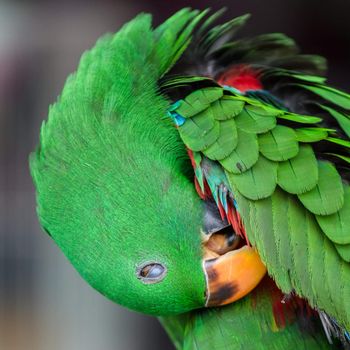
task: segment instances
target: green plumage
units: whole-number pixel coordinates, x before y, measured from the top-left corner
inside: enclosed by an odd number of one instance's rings
[[[324,128],[319,117],[299,115],[270,106],[263,102],[246,98],[232,91],[223,93],[245,104],[241,112],[232,116],[225,112],[225,119],[235,122],[237,132],[232,133],[233,141],[238,138],[236,148],[230,153],[232,144],[226,149],[228,157],[222,159],[200,148],[195,148],[212,160],[218,160],[225,170],[250,240],[256,246],[269,271],[283,291],[288,292],[295,290],[298,294],[307,298],[312,305],[327,311],[346,327],[350,328],[350,315],[347,308],[339,306],[350,302],[350,269],[347,252],[350,236],[348,217],[349,196],[343,194],[349,192],[348,186],[341,178],[337,170],[330,162],[316,159],[312,145],[326,139],[343,147],[343,152],[348,152],[348,141],[337,135],[336,130]],[[316,78],[317,88],[310,86],[309,90],[319,94],[323,98],[329,93],[342,96],[333,102],[343,108],[347,105],[343,100],[347,95],[324,86],[325,93]],[[347,124],[331,108],[323,107],[342,127]],[[186,145],[191,148],[192,139],[189,144],[183,134],[190,117],[179,129],[180,134]],[[280,124],[283,119],[295,123],[294,129]],[[344,293],[333,292],[333,283],[338,285]],[[216,102],[212,109],[211,114],[220,113]],[[255,134],[258,138],[259,159],[256,152]],[[280,192],[282,188],[287,193],[283,201]],[[218,144],[215,140],[213,148],[218,148]],[[306,123],[314,127],[302,127]],[[226,153],[215,150],[222,156]],[[314,80],[308,79],[312,85]]]
[[[326,216],[338,212],[343,207],[344,201],[343,185],[342,184],[341,179],[335,167],[328,162],[320,161],[318,163],[318,180],[316,186],[309,191],[299,194],[298,197],[305,207],[314,214]]]
[[[244,172],[240,174],[234,174],[226,173],[230,183],[234,186],[243,194],[247,197],[255,200],[268,197],[272,194],[276,186],[277,172],[277,164],[271,161],[260,155],[258,160],[251,168]]]
[[[189,165],[185,148],[170,119],[162,119],[171,103],[159,93],[157,81],[165,73],[177,53],[185,48],[188,43],[188,35],[179,40],[177,34],[196,17],[197,11],[183,10],[172,25],[168,24],[154,32],[151,28],[151,16],[142,14],[114,35],[109,35],[99,40],[95,47],[83,55],[76,73],[69,77],[58,102],[50,108],[48,121],[42,125],[39,148],[31,157],[31,172],[37,189],[38,211],[41,223],[79,272],[92,286],[111,299],[123,305],[152,314],[167,314],[183,312],[203,305],[205,284],[201,263],[201,242],[200,231],[202,215],[202,204],[184,171]],[[162,260],[171,272],[161,285],[142,283],[136,276],[136,268],[142,262]],[[176,269],[170,267],[179,261],[184,263]],[[187,291],[196,285],[189,298]],[[186,278],[193,273],[191,280]]]
[[[304,193],[316,187],[318,179],[318,170],[317,161],[313,151],[310,145],[305,144],[300,146],[298,154],[294,157],[288,160],[279,163],[277,174],[277,184],[283,189],[289,193],[296,194]]]
[[[177,317],[167,318],[161,318],[161,322],[167,330],[177,349],[191,350],[204,349],[215,349],[222,350],[231,349],[254,350],[277,349],[313,349],[318,350],[335,348],[325,342],[325,337],[318,333],[308,334],[306,330],[289,320],[286,326],[279,329],[274,321],[274,317],[270,308],[272,288],[264,281],[254,292],[243,299],[227,306],[215,309],[203,310]]]
[[[270,131],[259,136],[259,147],[261,154],[265,156],[268,159],[274,161],[282,161],[287,160],[294,157],[298,154],[299,150],[299,146],[297,141],[295,132],[291,128],[279,125]]]
[[[229,119],[230,120],[219,121],[219,126],[220,130],[218,139],[211,145],[206,149],[202,152],[209,158],[215,160],[221,160],[225,158],[231,154],[235,150],[238,141],[236,124],[233,120]]]
[[[307,73],[321,74],[325,68],[325,60],[317,56],[300,55],[293,40],[281,34],[270,34],[243,40],[233,40],[233,36],[249,16],[242,16],[222,25],[212,27],[216,14],[205,20],[206,11],[201,12],[184,9],[153,30],[150,15],[140,15],[117,33],[100,39],[94,48],[84,54],[76,73],[69,77],[60,98],[50,109],[48,121],[42,125],[39,147],[31,157],[30,165],[38,196],[38,213],[42,224],[84,278],[104,295],[125,306],[154,315],[172,315],[200,308],[205,304],[205,279],[202,268],[202,236],[203,204],[194,189],[186,147],[193,151],[193,160],[199,187],[205,191],[204,175],[214,197],[218,202],[218,186],[224,184],[234,197],[250,242],[257,248],[271,275],[284,293],[295,292],[308,300],[311,305],[327,312],[343,326],[350,329],[350,278],[349,187],[339,170],[327,157],[350,164],[349,122],[350,96],[324,85],[324,78]],[[326,348],[324,335],[302,335],[296,324],[276,329],[266,291],[259,286],[256,305],[252,296],[225,308],[198,311],[162,320],[179,349],[230,349],[239,347],[247,349],[280,348]],[[283,107],[280,101],[246,96],[234,89],[220,87],[206,72],[197,76],[171,76],[171,69],[185,63],[189,51],[194,57],[226,68],[234,58],[236,64],[249,64],[258,69],[262,79],[288,79],[291,86],[316,96],[315,107],[322,112],[306,116]],[[145,284],[135,275],[141,262],[163,261],[169,275],[159,284]],[[189,92],[173,105],[170,91],[181,88]],[[208,159],[215,161],[211,178],[200,168]],[[336,147],[320,156],[317,147],[324,142]],[[176,131],[169,116],[184,117]],[[324,114],[335,124],[334,128],[325,125]],[[288,68],[301,67],[297,72]]]
[[[311,128],[299,128],[295,129],[296,137],[299,142],[303,142],[308,143],[317,142],[326,139],[328,136],[328,131],[332,132],[333,130],[332,129],[320,128],[314,128],[309,127]]]
[[[300,85],[300,88],[301,87],[312,92],[330,102],[345,109],[350,109],[350,95],[335,89],[328,86],[316,84],[314,85]]]
[[[236,120],[237,126],[243,131],[253,133],[264,133],[274,128],[276,124],[276,120],[273,114],[272,115],[260,107],[252,106],[247,105],[237,117]]]
[[[219,122],[214,119],[211,113],[203,111],[199,116],[203,116],[203,118],[198,118],[197,115],[189,119],[181,128],[181,134],[183,139],[189,146],[193,151],[198,151],[203,150],[214,144],[218,140],[220,133],[220,127]]]
[[[181,103],[178,109],[177,108],[178,113],[187,118],[191,117],[205,110],[209,107],[212,102],[216,101],[223,96],[223,90],[219,88],[208,88],[206,89],[198,90],[192,93],[185,98]]]
[[[211,106],[214,116],[217,120],[226,120],[236,116],[240,114],[240,113],[243,109],[244,103],[243,101],[239,101],[232,99],[228,96],[225,96],[221,99],[220,99],[212,104]]]
[[[237,131],[238,142],[237,140],[237,146],[227,157],[220,161],[223,167],[231,173],[235,174],[240,173],[249,169],[258,161],[259,156],[259,152],[257,136],[254,134],[245,132],[239,129]]]
[[[350,225],[350,190],[349,186],[343,185],[344,191],[344,203],[339,211],[333,214],[325,216],[326,215],[317,215],[316,218],[320,226],[330,240],[338,244],[344,245],[345,244],[350,244],[350,237],[349,233]],[[333,193],[336,194],[336,191]],[[337,190],[339,191],[339,187]],[[337,182],[334,183],[337,184]]]

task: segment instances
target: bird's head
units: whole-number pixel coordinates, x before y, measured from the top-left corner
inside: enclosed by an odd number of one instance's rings
[[[251,258],[255,254],[246,247],[209,260],[205,247],[208,237],[202,237],[214,223],[219,231],[227,225],[218,217],[213,207],[201,200],[194,189],[192,170],[186,150],[171,120],[164,117],[170,102],[158,91],[159,67],[154,52],[155,44],[149,16],[144,15],[133,21],[114,36],[108,36],[98,42],[95,48],[85,54],[76,73],[69,78],[59,100],[50,110],[48,121],[42,127],[39,146],[31,158],[31,170],[37,191],[38,211],[41,223],[78,271],[91,285],[113,301],[138,311],[159,315],[175,314],[209,305],[225,304],[243,295],[239,283],[234,284],[227,270],[220,272],[225,262],[230,261],[230,270],[244,271],[244,266],[256,268]]]

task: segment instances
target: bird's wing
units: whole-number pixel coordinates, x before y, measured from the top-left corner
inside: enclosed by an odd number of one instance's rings
[[[288,83],[291,78],[286,68],[298,66],[301,71],[321,75],[325,69],[325,60],[317,56],[300,56],[293,40],[281,34],[265,35],[243,41],[232,41],[238,29],[245,23],[249,16],[244,15],[222,25],[214,26],[213,23],[221,13],[216,13],[206,19],[207,11],[200,13],[184,9],[155,30],[155,39],[157,43],[154,58],[159,61],[161,79],[159,83],[162,90],[170,99],[177,100],[176,96],[178,92],[183,96],[188,89],[202,85],[217,86],[211,79],[222,72],[233,57],[235,62],[246,62],[258,66],[268,82],[274,85],[274,79],[282,77]],[[305,326],[298,325],[295,320],[300,318],[300,312],[293,306],[286,320],[280,323],[276,319],[275,307],[281,307],[281,295],[277,295],[274,302],[272,297],[274,289],[261,283],[254,292],[242,300],[225,307],[195,311],[188,314],[160,319],[178,349],[219,349],[247,348],[252,349],[277,348],[291,348],[326,349],[329,345],[323,333],[318,331],[317,324],[311,333],[301,331]],[[184,136],[188,128],[188,142],[198,143],[190,153],[196,173],[197,188],[206,193],[208,183],[213,189],[212,193],[218,204],[223,203],[224,208],[232,207],[226,199],[232,191],[228,192],[229,185],[224,169],[217,160],[212,161],[200,150],[205,149],[207,154],[223,159],[233,154],[246,162],[245,166],[253,165],[258,159],[258,135],[241,130],[237,125],[237,117],[248,104],[244,99],[220,88],[204,92],[204,98],[198,97],[199,104],[188,106],[190,111],[184,112],[185,104],[173,105],[169,113],[179,125],[185,121],[189,125],[179,128]],[[193,118],[208,109],[210,114],[213,106],[224,114],[217,113],[216,117]],[[247,147],[238,146],[241,138],[238,133],[246,135],[246,141],[251,143],[255,153],[247,152]],[[237,335],[232,330],[237,327],[243,330]],[[206,158],[206,170],[201,167],[203,158]],[[200,21],[202,22],[197,30],[193,31]],[[205,146],[212,144],[211,149],[200,147]],[[203,91],[198,91],[197,96],[203,95]],[[220,188],[221,192],[216,192],[215,188]],[[310,324],[309,315],[306,324]],[[204,136],[198,129],[203,129]],[[222,198],[218,201],[217,193]],[[305,129],[304,134],[311,133]],[[205,101],[208,96],[211,101]],[[193,115],[188,114],[192,109]]]
[[[228,201],[232,201],[240,215],[250,243],[256,246],[270,274],[284,292],[294,291],[308,300],[311,305],[326,311],[346,327],[350,327],[350,190],[346,180],[350,167],[350,120],[348,115],[350,107],[350,96],[307,76],[295,77],[295,85],[316,95],[315,106],[320,111],[311,115],[304,115],[280,109],[269,103],[246,96],[231,88],[209,87],[196,90],[174,104],[168,113],[176,122],[182,141],[194,153],[196,177],[200,189],[204,194],[206,181],[218,206],[223,208],[229,219]],[[223,186],[214,181],[218,176],[212,176],[208,160],[216,168],[218,164],[224,172],[229,185],[228,192],[222,193]]]
[[[218,14],[214,14],[202,23],[200,27],[192,34],[191,41],[181,57],[160,83],[163,91],[175,102],[169,110],[169,115],[174,121],[192,159],[198,192],[205,197],[209,191],[220,209],[241,234],[247,234],[250,243],[256,246],[271,275],[285,293],[293,291],[308,300],[311,305],[327,312],[346,328],[350,329],[350,191],[348,186],[350,161],[350,119],[350,96],[326,85],[324,75],[326,68],[326,59],[315,55],[301,55],[295,42],[283,34],[278,33],[266,34],[247,39],[235,39],[236,32],[245,23],[249,16],[242,16],[220,25],[212,26]],[[246,64],[259,74],[264,90],[242,92],[223,86],[228,81],[226,72]]]

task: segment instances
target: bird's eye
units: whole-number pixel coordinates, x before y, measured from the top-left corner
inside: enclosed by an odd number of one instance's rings
[[[165,276],[167,271],[165,266],[159,263],[155,262],[148,262],[138,267],[136,273],[137,273],[137,277],[143,282],[148,284],[160,282]]]

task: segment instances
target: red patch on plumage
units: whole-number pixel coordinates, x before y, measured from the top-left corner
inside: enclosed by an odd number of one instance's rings
[[[307,301],[301,298],[294,294],[288,295],[288,297],[284,296],[280,290],[278,290],[271,295],[273,312],[274,318],[276,324],[279,329],[283,329],[287,325],[292,323],[298,318],[303,318],[307,320],[316,315],[316,311],[311,308],[307,302]]]
[[[250,246],[250,243],[248,238],[241,218],[238,212],[234,206],[230,201],[228,201],[228,205],[227,218],[228,221],[232,226],[236,234],[240,236],[245,240],[247,245]]]
[[[233,205],[229,202],[228,203],[228,208],[227,219],[228,221],[232,226],[235,232],[238,234],[240,233],[240,227],[236,214],[236,210],[235,210]]]
[[[201,199],[205,200],[213,197],[209,186],[205,178],[203,177],[204,192],[203,192],[201,187],[195,174],[194,177],[195,188],[197,192]],[[195,170],[197,169],[197,165],[194,158],[193,152],[192,150],[187,148],[187,152],[189,156],[193,169]]]
[[[227,220],[232,226],[236,234],[237,234],[243,238],[250,247],[250,244],[241,218],[238,212],[233,204],[230,199],[227,202],[227,213],[219,197],[217,205],[222,219],[223,221],[226,217]],[[204,192],[202,189],[195,174],[194,177],[195,188],[198,194],[201,199],[205,200],[209,199],[213,197],[212,192],[204,175],[203,177]],[[197,166],[194,158],[193,151],[189,149],[187,150],[193,169],[196,170]]]
[[[199,196],[203,201],[204,199],[205,201],[206,197],[205,193],[203,193],[197,179],[196,175],[194,176],[195,188]]]
[[[248,238],[244,227],[243,222],[238,211],[236,211],[237,218],[238,224],[239,222],[239,227],[242,237],[244,237],[245,240],[248,246],[250,246],[250,243]]]
[[[197,169],[195,168],[197,167],[194,159],[193,152],[191,149],[187,148],[187,152],[191,161],[191,162],[193,169]]]
[[[269,276],[265,276],[263,280],[255,290],[253,290],[251,302],[252,304],[252,308],[256,308],[258,304],[261,293],[263,291],[269,295],[271,303],[273,317],[276,325],[280,330],[302,318],[307,320],[317,316],[317,312],[308,305],[307,301],[293,294],[291,294],[286,297]]]
[[[315,316],[316,311],[311,308],[305,299],[303,299],[292,293],[288,295],[283,294],[276,286],[271,292],[271,297],[272,309],[275,322],[278,328],[281,329],[285,328],[289,324],[295,322],[297,318],[309,319],[313,316]]]
[[[284,329],[286,325],[293,322],[295,318],[295,310],[293,309],[290,301],[284,301],[282,292],[278,289],[274,289],[271,294],[272,310],[276,326],[280,329]]]
[[[225,219],[226,215],[225,211],[221,202],[219,198],[218,203],[218,207],[221,218],[223,220]]]
[[[259,78],[260,72],[253,69],[249,66],[243,65],[239,65],[241,66],[236,66],[226,71],[221,75],[217,81],[220,85],[224,85],[236,88],[242,92],[249,90],[262,90],[263,88],[262,84]]]
[[[212,198],[212,193],[208,183],[207,182],[205,178],[205,177],[203,178],[204,186],[205,194],[206,198]]]

